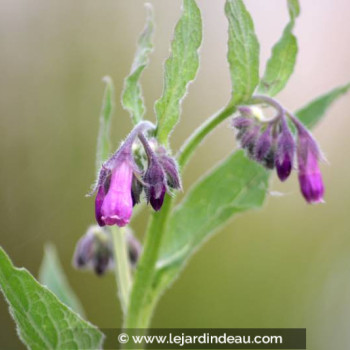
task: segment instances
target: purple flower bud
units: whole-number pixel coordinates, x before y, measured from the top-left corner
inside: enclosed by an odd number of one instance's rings
[[[108,191],[103,200],[101,208],[101,220],[107,225],[112,225],[116,224],[121,227],[122,227],[129,223],[132,214],[133,202],[131,192],[133,173],[134,167],[129,160],[122,157],[120,157],[121,159],[116,160],[116,164],[112,172],[110,183]],[[100,189],[98,193],[100,193]]]
[[[178,166],[174,158],[171,157],[166,155],[160,155],[158,159],[161,165],[162,166],[167,178],[167,184],[170,188],[175,189],[181,189],[182,187],[181,180],[178,168]]]
[[[299,181],[301,192],[308,203],[316,203],[323,202],[324,188],[322,177],[318,164],[320,153],[318,146],[308,131],[299,125],[298,128],[298,146],[297,153],[299,173]]]
[[[256,144],[255,149],[255,157],[257,161],[262,162],[264,159],[268,154],[272,146],[272,138],[271,131],[272,125],[268,125],[266,129],[259,137]]]
[[[105,273],[109,266],[111,257],[110,255],[110,251],[106,249],[102,249],[99,251],[97,251],[93,258],[92,263],[94,272],[99,276],[101,276]]]
[[[166,191],[165,176],[164,171],[157,158],[152,158],[149,163],[148,168],[144,176],[144,181],[146,185],[145,187],[145,191],[147,199],[151,204],[154,210],[156,211],[160,210],[163,204],[164,198]]]
[[[138,137],[143,145],[148,158],[148,167],[144,175],[143,180],[145,184],[145,190],[147,201],[151,203],[151,205],[156,212],[161,209],[167,189],[166,182],[166,175],[158,157],[150,146],[149,142],[143,134],[139,133]],[[164,153],[164,150],[159,150]]]
[[[285,119],[283,117],[282,121],[282,129],[280,134],[278,138],[277,147],[277,152],[275,160],[275,164],[278,176],[281,181],[285,181],[289,176],[291,172],[293,166],[295,150],[295,142],[293,136],[290,131],[287,124]]]
[[[232,122],[232,126],[236,128],[237,129],[248,128],[252,126],[254,122],[253,119],[245,117],[240,116],[238,117],[233,118]]]
[[[239,113],[244,117],[248,117],[249,118],[254,116],[254,113],[251,107],[247,106],[239,106],[238,109]]]
[[[109,235],[103,229],[98,226],[91,226],[88,230],[86,234],[78,241],[75,251],[73,261],[74,266],[79,269],[88,268],[86,269],[94,270],[96,274],[100,275],[104,274],[106,270],[112,267],[113,263],[113,255],[111,247],[111,240]]]
[[[246,131],[243,135],[241,140],[241,144],[242,148],[246,149],[248,153],[251,157],[254,157],[255,148],[257,140],[259,136],[260,131],[260,127],[258,126],[254,126]]]
[[[76,268],[82,268],[87,266],[91,260],[93,256],[94,250],[94,235],[93,233],[90,229],[77,243],[73,259],[73,263]]]

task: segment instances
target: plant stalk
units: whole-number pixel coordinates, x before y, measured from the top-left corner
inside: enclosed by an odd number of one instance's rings
[[[144,328],[148,327],[152,314],[153,308],[148,305],[153,303],[150,296],[156,264],[158,258],[159,252],[172,205],[172,197],[166,195],[161,211],[153,213],[149,223],[145,239],[144,249],[137,268],[134,279],[134,283],[127,315],[125,322],[125,328]]]
[[[180,149],[177,156],[180,169],[183,169],[188,162],[195,150],[207,135],[217,126],[223,121],[229,117],[235,112],[236,108],[235,106],[229,105],[229,106],[221,110],[208,119],[192,133],[192,135],[188,138]]]
[[[124,315],[126,314],[128,308],[130,292],[132,284],[131,272],[128,253],[126,230],[113,225],[110,229],[112,234],[115,260],[115,270],[116,280],[118,287],[118,293]]]

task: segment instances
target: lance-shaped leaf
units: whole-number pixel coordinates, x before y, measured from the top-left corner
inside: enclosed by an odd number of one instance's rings
[[[167,144],[169,135],[178,121],[180,116],[180,109],[181,102],[186,93],[188,84],[195,78],[199,65],[199,61],[198,50],[200,46],[202,37],[202,24],[200,11],[194,0],[183,0],[183,11],[180,19],[176,26],[173,40],[171,46],[171,54],[165,64],[164,90],[161,98],[156,102],[155,107],[157,118],[157,136],[159,141],[163,144]]]
[[[111,78],[106,75],[103,80],[106,84],[99,121],[100,122],[99,129],[97,144],[96,165],[97,172],[99,171],[102,164],[109,156],[111,147],[110,142],[110,126],[115,104],[114,103],[114,86]]]
[[[135,125],[141,121],[145,113],[145,108],[140,81],[141,75],[143,71],[149,62],[149,56],[153,49],[153,42],[152,44],[154,29],[154,18],[152,5],[147,3],[146,6],[148,14],[145,27],[139,38],[136,52],[130,73],[126,78],[124,82],[124,87],[122,95],[122,105],[130,114],[133,124]]]
[[[320,121],[325,114],[327,110],[335,100],[336,100],[350,90],[350,83],[339,87],[338,87],[319,97],[314,100],[308,104],[304,107],[300,109],[295,113],[298,118],[304,123],[304,125],[311,129]]]
[[[42,262],[39,273],[39,279],[40,283],[44,285],[52,291],[63,303],[71,308],[75,311],[82,316],[84,316],[84,311],[80,302],[73,290],[70,286],[66,277],[58,256],[55,246],[51,244],[45,245],[43,261]]]
[[[27,270],[22,268],[20,269],[14,267],[11,261],[2,248],[0,248],[0,287],[9,305],[10,311],[17,325],[18,333],[20,338],[27,347],[32,350],[53,349],[102,349],[103,335],[96,327],[85,321],[77,314],[61,302],[51,291],[39,284]]]
[[[298,0],[289,0],[288,3],[290,17],[290,21],[285,28],[280,39],[273,48],[271,56],[267,63],[266,70],[258,88],[259,93],[275,96],[278,93],[284,88],[293,72],[296,61],[298,49],[297,39],[292,32],[295,23],[295,19],[299,14],[300,10]]]
[[[228,53],[227,57],[229,64],[232,83],[232,98],[231,103],[234,105],[248,100],[254,91],[259,81],[259,43],[255,33],[253,21],[242,0],[226,0],[225,11],[229,23],[228,36]]]
[[[156,278],[160,284],[168,284],[179,272],[189,258],[213,233],[219,229],[238,213],[262,206],[267,193],[268,183],[268,171],[255,162],[247,158],[242,150],[231,155],[227,159],[194,185],[185,198],[175,209],[171,217],[168,228],[163,239],[161,253],[157,264],[158,272]]]

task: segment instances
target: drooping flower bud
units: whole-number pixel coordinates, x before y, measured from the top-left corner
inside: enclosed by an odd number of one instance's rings
[[[177,163],[176,163],[175,159],[165,154],[159,156],[159,161],[166,175],[167,180],[167,184],[170,188],[175,189],[181,189],[182,187],[181,180],[179,172]]]
[[[322,177],[318,164],[320,156],[320,152],[316,142],[308,131],[300,124],[297,125],[298,135],[298,142],[297,153],[299,174],[298,175],[301,192],[308,203],[318,203],[323,202],[324,188]]]
[[[277,151],[275,160],[275,164],[278,176],[281,181],[285,181],[289,176],[292,170],[294,160],[295,148],[295,142],[292,134],[289,129],[286,121],[283,115],[281,122],[281,132],[278,137],[277,146]]]
[[[241,144],[242,148],[247,150],[248,155],[254,158],[255,147],[260,133],[260,126],[256,125],[246,131],[243,135],[241,139]]]
[[[146,171],[143,179],[145,183],[145,189],[146,197],[155,211],[160,210],[163,204],[164,198],[167,188],[166,189],[165,175],[164,171],[158,160],[154,158],[149,161],[148,169]]]
[[[95,225],[90,227],[87,232],[78,242],[75,251],[73,259],[73,263],[76,268],[81,269],[90,269],[94,270],[97,275],[103,275],[106,271],[108,269],[112,268],[113,264],[113,255],[112,251],[110,238],[108,234],[100,227]]]
[[[232,126],[235,128],[240,130],[241,129],[245,128],[245,129],[250,127],[252,126],[254,122],[252,118],[242,117],[243,116],[239,116],[234,118],[233,118],[232,122]]]
[[[271,135],[272,128],[272,124],[268,125],[266,129],[259,137],[256,144],[255,149],[255,157],[257,161],[262,162],[264,159],[268,154],[271,149],[272,145],[272,133]]]
[[[143,177],[144,184],[144,188],[146,195],[147,200],[151,205],[155,211],[159,211],[163,205],[165,194],[167,190],[166,181],[166,175],[157,155],[155,153],[151,147],[148,141],[142,133],[139,133],[139,138],[144,147],[146,153],[148,158],[148,167]]]

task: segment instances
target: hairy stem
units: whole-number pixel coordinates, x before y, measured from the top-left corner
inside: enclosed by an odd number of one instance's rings
[[[230,116],[235,112],[236,106],[228,106],[218,112],[208,119],[199,127],[195,130],[191,136],[187,139],[182,147],[181,147],[177,157],[179,163],[180,169],[183,169],[198,146],[209,133],[224,120]]]
[[[118,287],[118,292],[121,304],[122,309],[125,316],[126,314],[129,302],[129,298],[132,282],[128,253],[127,239],[125,230],[116,226],[111,226],[111,230],[113,238],[113,242],[115,261],[115,271],[116,279]]]
[[[148,328],[156,302],[152,297],[152,284],[156,268],[156,264],[161,246],[162,239],[166,230],[171,211],[174,197],[166,196],[162,209],[158,212],[154,213],[150,221],[146,234],[146,239],[144,249],[136,272],[128,311],[125,323],[125,328]],[[218,112],[210,118],[191,135],[180,150],[178,157],[180,168],[183,169],[196,149],[206,136],[218,125],[224,120],[233,114],[235,110],[235,106],[229,106]]]
[[[142,255],[139,262],[135,275],[134,283],[127,315],[125,322],[125,328],[146,328],[149,324],[152,315],[153,309],[150,305],[152,302],[150,296],[155,269],[163,236],[172,206],[172,199],[170,196],[166,195],[161,211],[153,213],[146,234],[146,239]]]

